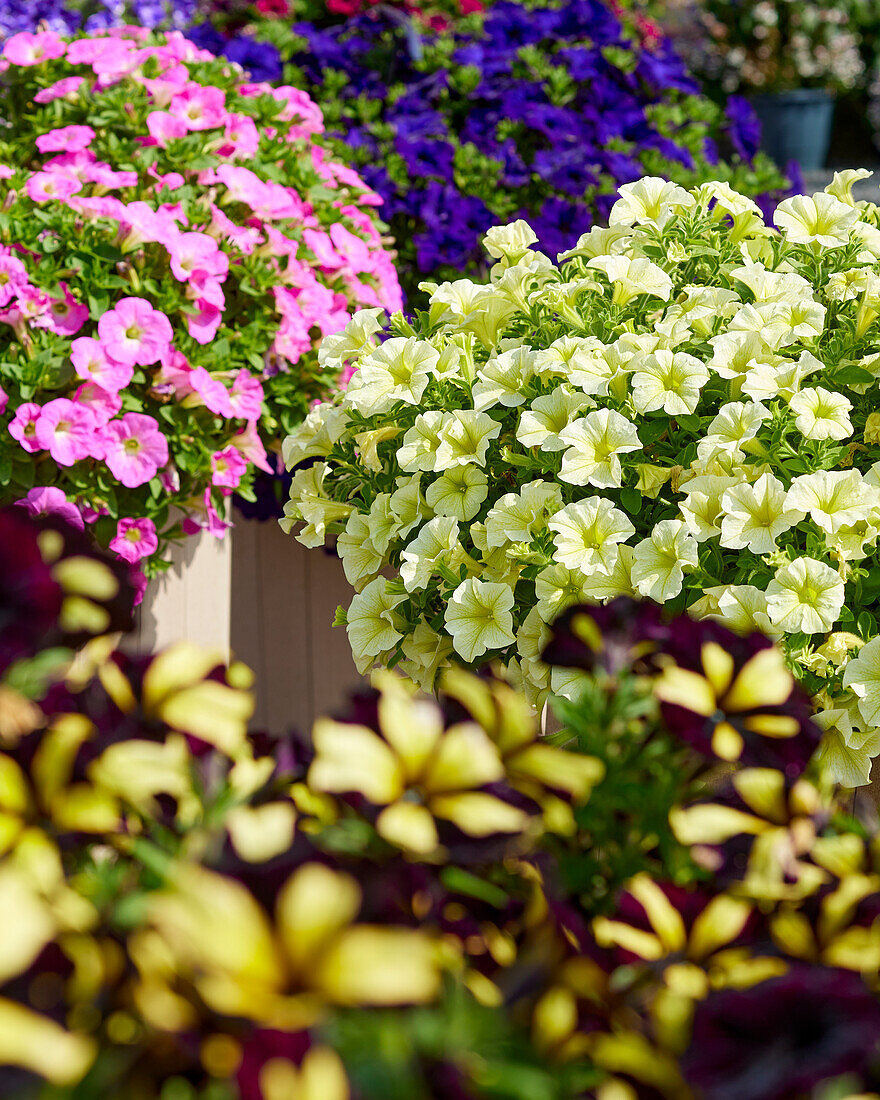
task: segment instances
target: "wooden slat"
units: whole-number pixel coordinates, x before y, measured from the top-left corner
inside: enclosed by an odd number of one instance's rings
[[[336,607],[341,605],[347,608],[353,595],[353,590],[346,580],[340,560],[319,550],[308,551],[310,604],[311,608],[312,650],[314,664],[313,681],[313,712],[315,716],[332,713],[345,706],[349,692],[363,685],[352,658],[345,627],[332,627]]]

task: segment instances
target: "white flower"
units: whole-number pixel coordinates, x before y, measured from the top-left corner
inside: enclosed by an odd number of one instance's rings
[[[801,383],[807,375],[823,369],[823,364],[809,352],[802,352],[797,361],[775,357],[771,360],[767,359],[750,365],[742,385],[743,392],[757,401],[778,396],[789,399],[800,390]]]
[[[838,441],[845,439],[852,435],[853,426],[848,415],[852,408],[852,404],[844,395],[831,392],[821,387],[803,389],[792,397],[789,403],[792,410],[797,414],[795,422],[797,428],[805,438],[818,440],[831,439]]]
[[[522,258],[530,252],[530,246],[538,241],[538,237],[525,220],[520,219],[504,226],[496,226],[489,229],[483,238],[483,245],[487,253],[494,258],[506,260],[510,264],[518,263]]]
[[[511,543],[531,543],[536,533],[546,527],[547,516],[556,512],[562,506],[561,488],[555,483],[538,480],[523,485],[518,493],[510,493],[500,497],[489,511],[486,518],[486,543],[487,549],[505,546]]]
[[[634,585],[640,594],[661,603],[677,596],[682,589],[684,569],[698,566],[698,544],[687,532],[682,520],[663,520],[655,526],[649,538],[643,540],[634,547],[631,576]]]
[[[405,598],[405,593],[394,591],[388,578],[377,577],[366,586],[361,593],[354,596],[347,612],[347,634],[356,660],[376,656],[395,647],[402,637],[402,624],[394,610]]]
[[[618,412],[607,408],[594,411],[575,421],[560,433],[560,438],[568,448],[563,455],[560,479],[571,484],[580,485],[590,484],[598,488],[620,487],[622,483],[622,470],[619,454],[642,449],[636,427]]]
[[[481,581],[476,578],[467,578],[453,591],[445,610],[444,619],[456,651],[465,661],[470,662],[490,650],[502,649],[515,642],[511,610],[514,604],[514,593],[508,584]]]
[[[783,483],[769,472],[765,472],[752,484],[744,482],[730,488],[723,494],[720,545],[735,549],[747,548],[753,553],[760,555],[772,553],[776,547],[776,540],[781,534],[797,524],[803,517],[802,512],[786,510],[787,495]]]
[[[334,445],[344,435],[349,419],[347,412],[341,408],[328,403],[322,402],[310,411],[305,420],[282,442],[282,456],[285,466],[289,471],[308,457],[327,457]]]
[[[814,243],[828,249],[842,247],[849,243],[851,231],[859,219],[859,211],[828,194],[817,193],[812,196],[800,195],[784,200],[776,209],[773,220],[789,241],[797,243]]]
[[[786,498],[786,508],[803,516],[807,515],[824,531],[832,535],[841,527],[854,525],[868,518],[872,509],[880,504],[880,492],[863,478],[859,470],[820,471],[794,478]]]
[[[583,257],[590,258],[602,255],[617,254],[626,251],[632,239],[633,235],[629,228],[623,225],[611,225],[607,227],[595,226],[589,231],[579,237],[575,248],[562,253],[558,254],[557,259],[560,263],[576,257]]]
[[[390,503],[391,510],[398,523],[398,536],[404,539],[410,532],[428,514],[421,492],[421,474],[416,474],[410,477],[404,477],[398,478],[396,483],[398,487],[391,496]]]
[[[438,352],[429,342],[413,338],[396,337],[386,341],[360,362],[359,370],[353,375],[343,401],[366,416],[386,412],[399,400],[416,406],[421,399],[440,357]]]
[[[362,513],[354,512],[349,517],[345,530],[337,539],[337,551],[342,561],[344,573],[348,582],[356,591],[362,589],[367,581],[376,576],[385,564],[385,557],[379,552],[370,539],[369,517]]]
[[[752,585],[720,586],[712,591],[717,595],[718,607],[717,614],[713,615],[731,629],[740,633],[746,634],[757,630],[770,636],[777,636],[779,632],[771,623],[767,608],[767,597],[765,592]]]
[[[577,570],[571,570],[560,564],[554,563],[541,571],[535,578],[535,594],[538,601],[534,609],[544,622],[550,623],[567,608],[583,601],[587,598],[585,587],[587,579],[584,573]]]
[[[580,413],[594,404],[585,394],[576,392],[566,385],[560,385],[549,394],[536,398],[521,415],[516,434],[516,439],[526,447],[538,447],[542,450],[550,452],[566,449],[559,435]]]
[[[789,322],[790,311],[784,303],[773,302],[743,305],[729,323],[729,331],[755,332],[768,348],[775,351],[794,340],[793,328]]]
[[[318,361],[322,368],[335,371],[340,370],[348,362],[374,347],[375,341],[371,338],[383,328],[379,318],[384,316],[384,310],[376,308],[361,309],[354,314],[341,332],[328,334],[321,341],[318,348]]]
[[[473,464],[481,466],[485,465],[489,442],[497,438],[500,433],[501,425],[486,413],[465,409],[443,414],[443,422],[439,434],[439,443],[436,454],[434,469],[438,471],[446,470],[452,467]]]
[[[869,179],[874,173],[866,169],[846,169],[834,173],[832,182],[824,188],[825,192],[833,196],[840,201],[854,207],[856,206],[852,193],[852,185],[860,180]]]
[[[400,574],[407,592],[426,588],[440,563],[455,572],[465,557],[459,539],[459,523],[454,517],[445,516],[432,518],[421,528],[416,537],[401,553]]]
[[[740,450],[744,444],[755,438],[762,423],[771,417],[770,411],[760,402],[748,401],[737,401],[724,404],[709,425],[706,436],[698,442],[697,453],[700,461],[707,461],[720,449],[728,452],[732,449]]]
[[[680,512],[690,533],[700,542],[706,541],[720,533],[720,522],[722,506],[722,497],[725,491],[739,481],[736,477],[721,475],[700,475],[689,480],[682,488],[686,495],[685,499],[680,505]]]
[[[385,555],[391,541],[396,535],[399,529],[397,518],[391,508],[391,495],[383,492],[376,497],[370,507],[370,511],[368,515],[368,527],[370,540],[380,554]]]
[[[694,413],[699,401],[701,388],[709,380],[709,372],[701,361],[692,355],[665,350],[658,350],[640,361],[632,380],[632,402],[636,410],[641,413],[662,409],[671,416]]]
[[[613,206],[609,216],[609,225],[616,226],[651,225],[661,230],[675,214],[694,207],[695,201],[693,196],[679,186],[659,177],[644,177],[638,181],[623,185],[618,189],[619,197]]]
[[[853,731],[849,712],[841,708],[833,708],[815,713],[813,719],[825,732],[814,759],[822,774],[833,782],[847,788],[863,786],[869,784],[872,765],[872,755],[866,750],[853,747],[846,736]]]
[[[829,566],[813,558],[801,557],[779,569],[766,588],[769,617],[773,624],[788,633],[824,633],[831,629],[839,617],[844,601],[844,584],[839,575]]]
[[[434,471],[437,450],[440,444],[440,430],[444,423],[445,414],[439,411],[431,410],[418,414],[413,425],[405,434],[397,455],[398,464],[404,472]]]
[[[485,365],[477,371],[477,381],[472,389],[474,408],[478,411],[483,411],[498,404],[509,408],[520,405],[527,399],[524,391],[534,374],[535,353],[528,347],[519,347],[489,359]]]
[[[812,296],[812,285],[803,277],[795,273],[770,271],[762,263],[750,263],[731,272],[731,277],[741,282],[751,290],[757,302],[787,302],[794,304]]]
[[[872,727],[880,727],[880,636],[873,638],[862,647],[858,655],[847,664],[843,678],[843,687],[851,690],[858,700],[858,710],[865,723]]]
[[[601,271],[605,275],[612,287],[612,304],[624,306],[641,294],[667,301],[671,297],[673,286],[672,279],[661,267],[646,259],[616,255],[597,257],[588,261],[588,267]]]
[[[488,480],[484,471],[474,466],[458,466],[448,470],[427,487],[425,496],[427,504],[438,515],[450,516],[462,521],[471,520],[479,511],[488,494]]]
[[[432,324],[442,323],[451,325],[459,332],[472,332],[487,350],[492,350],[510,318],[517,312],[517,305],[510,301],[493,287],[478,284],[466,279],[460,279],[453,282],[446,282],[438,286],[426,283],[424,288],[431,290],[429,316]]]
[[[713,349],[713,354],[707,365],[710,370],[725,378],[737,378],[745,375],[753,364],[764,361],[773,362],[777,359],[758,333],[753,331],[724,332],[709,339],[709,343]]]
[[[565,506],[548,521],[548,528],[556,533],[554,540],[554,560],[570,569],[578,570],[587,575],[598,572],[610,575],[618,557],[618,544],[624,542],[635,533],[635,528],[626,515],[605,498],[593,496]]]

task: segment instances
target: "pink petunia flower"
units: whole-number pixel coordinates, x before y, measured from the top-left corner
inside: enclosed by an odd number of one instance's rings
[[[7,305],[15,295],[17,287],[28,285],[28,273],[23,263],[16,258],[8,255],[0,255],[0,307]]]
[[[71,359],[76,375],[88,381],[92,381],[106,391],[113,393],[118,393],[130,384],[135,368],[129,364],[121,364],[108,358],[101,343],[92,337],[80,337],[71,342]]]
[[[77,301],[69,291],[66,283],[62,282],[60,286],[64,295],[64,299],[52,299],[47,312],[43,316],[40,321],[40,327],[45,327],[60,335],[71,336],[78,332],[89,319],[89,310],[88,306]]]
[[[133,564],[155,553],[158,548],[158,537],[154,522],[146,517],[141,518],[123,518],[118,521],[116,536],[110,541],[109,546],[119,557]]]
[[[74,392],[73,399],[77,404],[88,409],[93,415],[95,423],[95,431],[89,456],[96,459],[104,459],[104,438],[102,428],[122,410],[122,400],[119,394],[110,392],[93,382],[85,382]]]
[[[36,145],[38,150],[43,153],[50,152],[61,152],[74,153],[86,149],[96,137],[96,133],[93,128],[87,125],[71,125],[64,127],[58,128],[36,137]]]
[[[218,87],[190,84],[172,98],[169,110],[171,114],[183,121],[189,131],[198,131],[215,128],[223,125],[227,117],[225,92]]]
[[[25,182],[25,190],[28,196],[32,201],[40,203],[53,200],[63,201],[78,193],[82,188],[82,183],[73,177],[57,172],[36,172]]]
[[[78,76],[73,76],[60,79],[53,84],[37,92],[34,97],[35,102],[45,104],[61,98],[73,101],[80,87],[83,83],[83,78]]]
[[[171,343],[173,334],[170,322],[164,313],[155,309],[148,300],[136,297],[120,299],[113,310],[107,312],[99,319],[98,328],[100,340],[108,357],[121,364],[146,366],[157,362],[165,355]]]
[[[228,114],[226,121],[226,127],[224,135],[224,144],[218,151],[218,156],[251,158],[255,155],[259,146],[259,133],[253,120],[250,116],[237,114]]]
[[[0,385],[0,416],[7,410],[9,399],[8,395]]]
[[[212,483],[216,486],[231,489],[237,488],[247,469],[248,463],[239,450],[233,446],[228,446],[222,450],[214,453],[211,458],[212,476]]]
[[[204,529],[215,538],[222,539],[232,524],[221,517],[214,506],[211,495],[211,488],[205,489],[203,506],[195,513],[188,516],[182,521],[182,528],[187,535],[195,534]]]
[[[184,138],[189,131],[184,120],[165,111],[153,111],[146,118],[148,130],[155,143],[164,149],[170,140]]]
[[[198,299],[195,304],[200,312],[193,314],[188,314],[186,318],[187,330],[190,336],[198,343],[202,345],[210,343],[215,337],[222,320],[222,311],[205,299]]]
[[[12,36],[6,43],[3,52],[3,58],[11,64],[23,66],[31,66],[64,56],[67,47],[62,39],[53,32],[45,31],[36,33],[22,32]]]
[[[216,240],[206,233],[200,232],[184,232],[172,237],[166,244],[169,253],[171,270],[178,281],[188,282],[197,271],[221,280],[228,272],[229,266],[228,257],[219,249]]]
[[[41,412],[41,406],[32,402],[20,404],[9,426],[9,432],[27,452],[32,453],[39,451],[41,447],[36,438],[35,428]]]
[[[256,421],[261,417],[264,392],[261,382],[242,367],[236,374],[229,396],[233,416],[250,421]]]
[[[82,515],[76,505],[68,499],[63,491],[57,487],[47,486],[32,488],[22,500],[16,501],[18,505],[25,507],[32,517],[55,515],[65,520],[72,526],[79,530],[84,530],[84,523]]]
[[[105,462],[119,482],[129,488],[136,488],[148,482],[167,464],[169,455],[167,442],[154,418],[148,415],[130,412],[125,414],[118,420],[112,421],[105,427]]]
[[[95,425],[93,414],[85,407],[66,398],[57,398],[44,405],[36,422],[35,437],[40,448],[48,450],[51,456],[59,465],[67,467],[89,456],[94,443]]]
[[[191,368],[188,374],[186,380],[191,389],[202,401],[207,408],[216,415],[225,418],[230,418],[234,415],[228,390],[221,380],[212,376],[206,368],[202,367]]]
[[[270,474],[275,472],[273,468],[268,461],[267,453],[258,432],[256,421],[248,421],[244,428],[240,430],[232,440],[232,445],[238,449],[247,461],[262,470]]]

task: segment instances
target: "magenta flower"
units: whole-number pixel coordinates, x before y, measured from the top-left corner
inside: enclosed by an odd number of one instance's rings
[[[156,475],[159,469],[167,464],[169,455],[167,442],[154,418],[145,414],[128,412],[118,420],[112,421],[105,427],[105,460],[110,470],[120,483],[129,488],[135,488],[148,482]]]
[[[145,298],[129,297],[119,301],[114,309],[107,312],[99,319],[98,328],[100,340],[108,357],[121,364],[146,366],[157,362],[167,353],[173,336],[171,325],[165,314],[157,310]]]
[[[33,34],[22,32],[13,36],[6,42],[3,52],[3,59],[12,64],[24,66],[38,65],[44,61],[62,57],[66,49],[65,43],[56,33],[46,31]]]
[[[46,327],[61,335],[71,336],[80,330],[89,318],[89,309],[87,305],[78,302],[74,296],[68,291],[67,284],[63,282],[60,285],[64,295],[64,299],[52,299],[47,312],[43,317],[41,327]]]
[[[38,203],[54,200],[64,201],[74,195],[82,189],[82,183],[73,177],[57,172],[36,172],[25,182],[25,190],[29,198]]]
[[[204,492],[204,504],[198,511],[184,519],[182,524],[183,532],[189,535],[195,534],[204,529],[215,538],[222,539],[232,524],[221,518],[213,504],[210,487]]]
[[[59,128],[38,136],[36,140],[37,149],[41,152],[61,152],[74,153],[87,148],[97,135],[89,125],[70,125],[65,127]]]
[[[56,487],[35,487],[29,491],[24,498],[15,503],[26,508],[29,514],[34,517],[56,515],[64,519],[74,527],[80,530],[84,530],[84,524],[82,516],[76,505],[68,499],[63,491]]]
[[[239,450],[234,446],[228,446],[222,450],[214,453],[211,458],[212,476],[212,483],[216,486],[231,489],[237,488],[247,469],[247,461]]]
[[[166,111],[153,111],[147,117],[147,126],[150,134],[156,144],[163,148],[167,146],[168,141],[185,137],[188,131],[186,124],[182,119],[173,115]]]
[[[214,238],[203,232],[187,232],[178,234],[167,243],[170,259],[170,266],[175,278],[182,282],[188,282],[196,271],[201,272],[206,275],[221,278],[227,274],[229,266],[227,255],[220,251]]]
[[[116,536],[110,541],[109,546],[121,558],[133,564],[155,553],[158,548],[158,538],[155,525],[150,518],[123,518],[118,521]]]
[[[79,88],[83,82],[83,77],[73,76],[60,79],[53,84],[37,92],[34,97],[34,101],[42,104],[48,103],[60,98],[69,99],[74,99]]]
[[[16,294],[16,288],[28,285],[28,273],[23,263],[15,257],[8,255],[0,255],[0,307],[7,305]]]
[[[74,393],[73,399],[77,404],[86,408],[93,414],[96,431],[90,453],[91,457],[101,460],[104,456],[103,443],[103,434],[100,430],[121,411],[122,403],[122,398],[116,393],[109,392],[93,382],[84,382]]]
[[[71,345],[71,359],[76,374],[83,379],[93,382],[109,393],[117,393],[127,387],[131,381],[134,370],[133,366],[112,361],[107,356],[101,343],[96,339],[89,337],[82,337],[74,340]]]
[[[170,106],[171,114],[182,120],[189,131],[212,129],[223,125],[227,117],[225,93],[220,88],[190,84],[182,91],[173,97]]]
[[[187,383],[202,401],[207,408],[216,415],[225,418],[232,418],[234,414],[231,403],[229,392],[220,379],[214,377],[203,367],[197,367],[190,370],[187,376]]]
[[[23,448],[31,454],[41,449],[36,439],[35,427],[42,410],[39,404],[30,402],[21,404],[16,411],[8,429],[11,436],[16,439]]]
[[[275,472],[273,468],[268,461],[266,450],[258,433],[256,421],[250,421],[237,434],[232,441],[232,445],[238,449],[249,463],[270,474]]]
[[[36,422],[35,437],[38,447],[49,451],[51,456],[59,465],[67,467],[89,456],[94,443],[95,423],[93,414],[84,406],[66,398],[57,398],[44,405]]]
[[[216,335],[222,320],[222,310],[205,299],[201,298],[194,303],[200,312],[193,314],[188,314],[186,320],[188,333],[196,342],[202,345],[210,343]]]
[[[8,395],[0,385],[0,416],[5,412],[8,405],[9,398]]]
[[[258,420],[261,415],[264,394],[262,384],[243,367],[238,371],[229,394],[229,398],[233,416],[250,421]]]

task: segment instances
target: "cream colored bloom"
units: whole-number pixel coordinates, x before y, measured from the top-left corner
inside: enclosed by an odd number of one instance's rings
[[[310,411],[306,418],[282,443],[282,456],[286,469],[290,470],[308,457],[326,457],[344,433],[349,420],[348,412],[339,407],[325,402],[318,405]]]
[[[390,502],[391,510],[398,523],[398,533],[399,538],[405,538],[429,513],[421,491],[421,473],[408,477],[401,477],[396,480],[397,488],[391,495]]]
[[[795,339],[792,325],[789,322],[790,312],[785,303],[772,302],[768,303],[747,304],[741,307],[730,321],[728,331],[755,332],[769,349],[775,352]]]
[[[662,410],[672,416],[693,413],[698,404],[702,387],[709,379],[709,373],[704,364],[694,356],[668,350],[658,350],[639,361],[631,381],[633,407],[640,413]]]
[[[447,470],[428,487],[425,494],[427,504],[437,515],[453,517],[464,522],[474,519],[488,495],[488,480],[484,471],[474,466],[455,466]]]
[[[541,570],[535,579],[535,593],[537,601],[534,609],[544,622],[550,623],[568,607],[584,601],[587,597],[586,588],[587,576],[579,570],[571,570],[560,564],[555,563]]]
[[[384,310],[376,308],[361,309],[354,314],[341,332],[328,334],[321,341],[318,348],[318,360],[321,367],[327,370],[338,371],[346,364],[366,352],[372,350],[375,345],[374,335],[384,327],[379,319],[384,317]]]
[[[719,535],[721,528],[722,497],[725,491],[738,483],[738,478],[725,475],[700,475],[687,481],[682,490],[686,494],[685,499],[680,505],[680,512],[690,533],[700,543]]]
[[[491,227],[483,237],[483,245],[487,253],[493,258],[506,261],[510,264],[517,263],[530,252],[532,244],[537,243],[538,237],[526,221],[519,219],[508,225]]]
[[[337,540],[337,550],[342,561],[342,568],[345,574],[345,579],[357,592],[380,571],[385,563],[384,555],[377,550],[370,539],[370,519],[360,511],[354,511],[345,525],[345,529]]]
[[[804,277],[792,272],[769,271],[762,263],[749,263],[732,271],[731,277],[743,283],[753,294],[757,302],[788,302],[793,304],[806,298],[812,298],[813,287]]]
[[[588,262],[588,267],[600,271],[605,275],[612,287],[612,304],[624,306],[641,294],[667,301],[671,297],[673,286],[671,278],[661,267],[646,259],[617,255],[596,257]]]
[[[465,409],[443,414],[443,422],[439,434],[439,443],[436,454],[434,469],[439,472],[453,467],[474,464],[481,466],[485,465],[489,442],[499,437],[501,425],[485,413]]]
[[[742,385],[743,392],[756,401],[778,397],[782,397],[788,400],[798,392],[805,377],[812,373],[823,369],[823,364],[809,352],[802,352],[797,361],[775,357],[753,363],[748,369]]]
[[[618,548],[618,555],[614,566],[609,576],[597,571],[586,577],[584,583],[584,592],[586,600],[601,603],[619,596],[636,596],[632,575],[634,557],[634,547],[622,542]]]
[[[398,400],[416,406],[421,399],[440,357],[438,352],[429,342],[413,338],[396,337],[386,341],[361,360],[358,370],[352,378],[343,400],[345,405],[352,407],[364,415],[373,415],[387,412]]]
[[[832,182],[823,189],[839,201],[852,207],[856,205],[852,193],[852,185],[859,181],[870,178],[873,174],[869,169],[848,169],[841,171],[836,171],[833,176]]]
[[[420,621],[411,634],[406,637],[400,645],[406,659],[400,662],[400,670],[412,679],[422,690],[429,692],[433,690],[435,681],[439,671],[448,666],[453,647],[449,637],[434,630],[425,621]]]
[[[817,193],[812,196],[800,195],[785,200],[775,209],[774,222],[788,240],[794,243],[816,244],[829,250],[847,245],[853,228],[859,220],[859,211],[828,194]]]
[[[548,522],[549,529],[555,532],[553,559],[571,570],[578,570],[587,576],[598,571],[610,576],[618,556],[618,544],[627,540],[635,533],[635,528],[626,515],[605,498],[592,496],[568,505],[556,513]]]
[[[718,606],[717,613],[711,616],[718,619],[731,629],[744,634],[757,630],[772,637],[780,633],[771,623],[767,608],[767,597],[765,592],[752,585],[717,586],[712,590],[717,596]]]
[[[510,493],[500,497],[489,511],[486,518],[486,549],[506,546],[512,543],[531,543],[536,533],[546,528],[548,516],[554,514],[562,505],[561,488],[554,482],[536,480],[522,486],[518,493]]]
[[[440,444],[440,431],[444,423],[444,413],[434,410],[430,410],[418,415],[413,425],[405,434],[397,455],[398,464],[403,471],[413,473],[419,471],[429,472],[435,469],[437,450]]]
[[[801,557],[779,569],[766,588],[768,611],[771,621],[775,626],[788,633],[823,633],[831,630],[838,619],[844,603],[844,584],[839,575],[826,564],[808,557]]]
[[[698,544],[687,532],[684,522],[680,520],[663,520],[655,526],[649,538],[644,539],[634,547],[632,570],[632,582],[641,595],[662,603],[677,596],[682,588],[685,569],[695,568],[698,564]]]
[[[498,404],[507,407],[514,407],[523,404],[526,399],[525,390],[534,374],[535,351],[527,347],[519,347],[502,353],[489,359],[485,365],[477,371],[477,380],[472,390],[474,407],[479,413]]]
[[[347,612],[347,631],[349,642],[356,660],[368,657],[375,657],[384,652],[393,649],[403,636],[401,622],[394,610],[405,598],[405,593],[394,590],[386,577],[376,577],[359,593],[354,596]]]
[[[517,312],[517,305],[493,287],[477,284],[467,279],[460,279],[453,282],[445,282],[439,286],[432,284],[424,284],[430,293],[429,317],[432,324],[448,324],[460,332],[472,332],[487,350],[493,350],[511,317]]]
[[[760,207],[751,199],[735,191],[726,181],[710,181],[702,184],[693,192],[696,203],[708,211],[709,206],[714,203],[711,213],[716,220],[721,220],[725,214],[735,217],[749,212],[760,218],[761,212]]]
[[[502,649],[515,642],[511,610],[514,604],[513,590],[506,584],[482,581],[476,578],[468,578],[459,585],[452,594],[445,610],[444,619],[457,653],[467,662],[471,662],[488,651]]]
[[[567,385],[560,385],[549,394],[536,398],[527,409],[522,412],[516,432],[516,439],[526,447],[538,447],[542,450],[550,452],[566,449],[558,434],[563,430],[585,410],[595,405],[584,393],[577,392]]]
[[[580,485],[590,484],[598,488],[619,487],[622,483],[622,469],[619,455],[642,448],[635,425],[614,410],[605,408],[594,411],[575,421],[560,433],[560,438],[568,448],[563,455],[560,479],[571,484]]]
[[[714,351],[707,365],[709,369],[724,378],[737,378],[745,375],[754,364],[761,362],[773,363],[778,359],[756,331],[725,332],[710,338],[709,343]]]
[[[618,190],[619,198],[615,202],[609,215],[609,225],[616,226],[651,225],[661,230],[673,216],[691,208],[695,203],[694,197],[681,187],[659,177],[644,177],[638,181],[623,185]]]
[[[876,488],[866,481],[857,469],[821,471],[794,478],[786,498],[786,506],[789,510],[811,518],[815,524],[830,535],[835,534],[841,527],[854,525],[868,518],[872,509],[880,505],[880,494]]]
[[[398,534],[400,527],[396,516],[391,507],[391,494],[383,493],[376,497],[370,507],[370,511],[368,515],[368,528],[370,540],[380,554],[386,555],[390,542]]]
[[[839,725],[841,715],[845,719],[847,713],[836,708],[814,714],[814,720],[826,731],[814,758],[822,774],[835,783],[847,788],[854,788],[869,784],[873,762],[872,757],[866,750],[852,748],[847,742],[845,734]]]
[[[848,414],[852,409],[852,404],[843,394],[833,393],[821,387],[804,389],[792,397],[789,403],[791,409],[797,414],[795,422],[797,428],[805,438],[817,440],[831,439],[838,441],[845,439],[852,435],[853,426]]]
[[[857,656],[848,663],[844,671],[843,686],[851,690],[858,700],[858,710],[864,722],[873,728],[880,726],[880,637],[874,637],[864,645]]]
[[[457,519],[446,515],[430,519],[401,553],[400,576],[408,593],[425,588],[437,571],[440,564],[455,572],[464,560],[464,552],[459,541],[459,524]]]
[[[796,525],[803,517],[802,512],[786,510],[787,495],[783,483],[771,473],[763,473],[753,484],[741,483],[726,490],[722,498],[721,545],[735,549],[747,548],[753,553],[760,555],[773,553],[778,536]]]
[[[626,251],[633,237],[632,231],[626,225],[611,225],[607,227],[595,226],[588,232],[580,236],[575,247],[565,252],[558,254],[557,259],[560,263],[576,257],[590,258],[602,255],[618,254]]]
[[[707,434],[698,444],[698,458],[702,461],[707,461],[719,450],[742,449],[743,445],[755,438],[762,423],[771,417],[770,411],[761,402],[747,401],[737,401],[724,404],[708,427]]]

